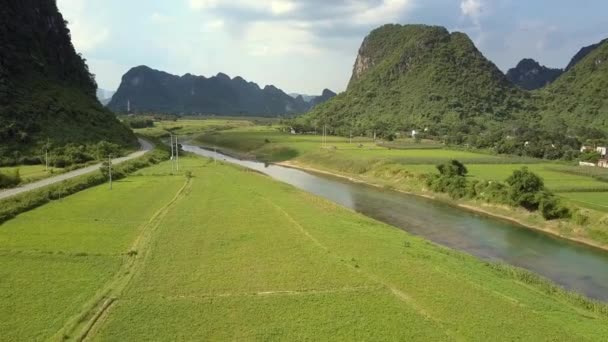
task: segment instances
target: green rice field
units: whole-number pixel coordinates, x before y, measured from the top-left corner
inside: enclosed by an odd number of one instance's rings
[[[590,341],[608,339],[608,309],[566,294],[543,282],[526,281],[525,272],[491,265],[464,254],[448,250],[254,172],[197,158],[183,158],[183,169],[192,172],[192,178],[169,174],[170,164],[162,163],[115,183],[113,191],[104,184],[22,214],[0,226],[0,288],[0,329],[5,340],[41,340],[82,339],[99,341],[198,340],[518,340]]]

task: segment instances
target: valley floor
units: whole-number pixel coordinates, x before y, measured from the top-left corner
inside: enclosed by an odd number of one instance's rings
[[[608,339],[608,308],[560,291],[523,271],[488,263],[436,245],[259,174],[233,166],[197,158],[183,158],[183,170],[192,172],[192,177],[170,174],[170,164],[162,163],[117,182],[111,191],[105,186],[96,187],[23,214],[0,226],[0,330],[6,340],[86,339],[104,341],[127,340],[470,340],[591,341]]]

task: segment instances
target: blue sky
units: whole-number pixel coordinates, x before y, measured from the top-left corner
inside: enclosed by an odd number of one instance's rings
[[[187,73],[210,76],[223,72],[233,77],[241,76],[262,86],[272,84],[288,92],[319,94],[324,87],[340,92],[346,88],[358,48],[366,34],[372,29],[386,23],[417,23],[446,26],[450,31],[464,31],[475,41],[479,49],[504,72],[523,58],[533,58],[547,66],[564,67],[572,56],[583,46],[608,38],[608,1],[600,0],[284,0],[57,0],[59,8],[69,22],[75,47],[85,57],[101,88],[114,90],[118,87],[122,75],[133,66],[143,65],[181,75]]]

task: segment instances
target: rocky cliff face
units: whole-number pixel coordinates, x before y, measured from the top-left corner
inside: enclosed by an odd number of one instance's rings
[[[532,90],[539,89],[555,81],[564,71],[561,69],[555,69],[542,66],[536,61],[532,59],[522,59],[515,68],[509,70],[506,75],[511,82],[520,87],[527,90]]]
[[[113,115],[102,108],[96,98],[97,85],[84,60],[75,50],[71,42],[69,30],[54,1],[20,0],[5,0],[0,9],[0,154],[18,150],[30,150],[42,141],[50,140],[58,144],[73,142],[83,143],[94,142],[104,139],[123,144],[135,143],[135,137]]]
[[[303,113],[311,109],[311,104],[304,101],[302,97],[293,98],[274,86],[270,85],[262,89],[255,83],[247,81],[240,77],[231,78],[227,75],[222,73],[210,78],[188,74],[181,76],[173,75],[144,66],[140,66],[132,69],[123,76],[121,84],[108,107],[116,112],[126,112],[129,105],[132,112],[149,112],[183,114],[249,115],[253,116],[258,115],[267,116],[274,115]]]

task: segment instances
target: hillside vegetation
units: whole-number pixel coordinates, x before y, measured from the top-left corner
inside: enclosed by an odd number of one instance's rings
[[[605,140],[608,116],[606,100],[608,93],[607,44],[601,45],[581,57],[579,62],[548,87],[532,92],[521,89],[510,82],[501,71],[481,54],[467,35],[458,32],[450,33],[444,28],[420,25],[385,25],[371,32],[365,39],[359,51],[348,90],[291,123],[300,131],[320,131],[326,125],[330,133],[346,136],[350,134],[382,137],[390,140],[398,134],[408,134],[416,129],[419,137],[439,140],[445,143],[492,149],[497,152],[551,159],[571,159],[576,157],[581,144],[589,140]]]
[[[57,146],[73,143],[81,145],[95,144],[103,140],[123,146],[136,146],[136,140],[131,131],[120,123],[111,112],[104,109],[96,99],[97,85],[84,60],[74,49],[66,23],[57,8],[55,1],[9,0],[3,4],[0,10],[0,84],[0,157],[24,155],[39,155],[43,145],[49,142]]]

